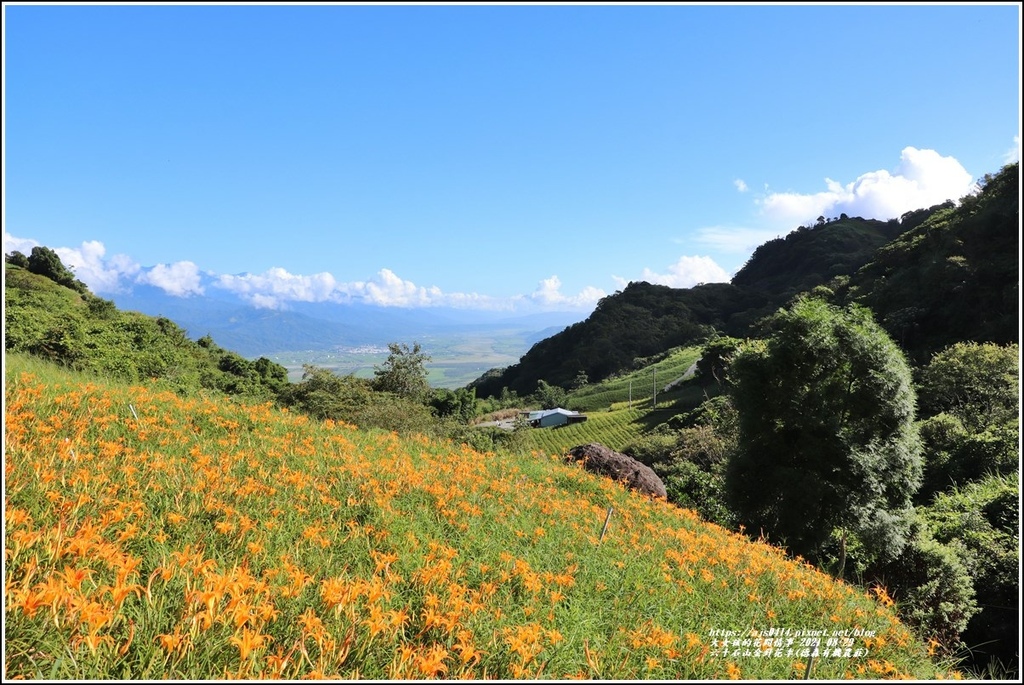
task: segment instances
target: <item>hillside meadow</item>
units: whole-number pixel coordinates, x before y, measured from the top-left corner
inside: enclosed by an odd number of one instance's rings
[[[899,620],[883,588],[866,593],[783,556],[777,549],[703,522],[693,512],[637,495],[541,451],[522,456],[480,452],[448,442],[370,431],[204,393],[183,397],[153,383],[126,385],[68,372],[15,353],[5,359],[5,678],[83,679],[340,678],[349,679],[740,679],[939,678],[960,676],[935,660]]]

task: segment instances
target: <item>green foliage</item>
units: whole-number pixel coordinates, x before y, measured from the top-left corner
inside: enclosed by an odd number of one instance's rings
[[[1020,506],[1019,473],[992,476],[940,494],[930,505],[919,510],[936,540],[957,551],[971,581],[980,611],[971,617],[961,635],[963,641],[972,652],[973,662],[983,666],[991,657],[1016,669],[1018,665],[1019,629],[1019,542]]]
[[[968,430],[976,431],[994,424],[1003,424],[1018,417],[1020,408],[1019,344],[1013,343],[1002,346],[991,343],[980,343],[968,341],[954,344],[937,353],[919,373],[917,384],[921,416],[930,416],[944,412],[957,416]]]
[[[327,369],[305,364],[301,382],[290,386],[282,394],[280,398],[282,403],[314,418],[322,420],[350,421],[352,416],[363,406],[371,401],[372,390],[368,381],[359,379],[352,375],[340,376]]]
[[[701,350],[701,356],[697,364],[696,375],[703,387],[715,385],[721,386],[725,384],[727,365],[742,343],[741,340],[726,336],[718,336],[707,342]]]
[[[921,481],[920,446],[913,420],[915,400],[910,369],[902,354],[865,309],[856,307],[841,309],[815,299],[804,299],[766,320],[767,341],[744,346],[732,361],[730,390],[738,415],[738,450],[727,466],[726,481],[730,502],[741,523],[807,558],[816,559],[835,530],[850,530],[875,554],[891,557],[904,545],[910,499]]]
[[[919,424],[926,456],[924,481],[917,500],[925,503],[937,493],[956,485],[979,480],[990,474],[1009,474],[1019,469],[1019,344],[1001,346],[990,343],[963,342],[939,351],[918,373],[919,403],[923,414],[929,417]]]
[[[872,261],[853,276],[848,289],[842,294],[843,302],[858,302],[871,308],[885,329],[920,364],[933,353],[961,340],[1005,344],[1019,340],[1019,296],[1018,285],[1020,242],[1019,196],[1019,163],[1013,163],[993,176],[985,176],[980,193],[963,197],[957,207],[943,207],[875,253]]]
[[[414,343],[411,349],[406,343],[388,343],[389,356],[382,366],[375,367],[373,385],[374,390],[391,393],[408,400],[417,401],[424,399],[430,391],[425,365],[431,358],[422,351],[419,343]]]
[[[433,426],[432,414],[426,405],[392,393],[374,390],[371,381],[357,378],[353,375],[340,376],[326,369],[305,365],[302,381],[287,388],[280,394],[282,403],[314,418],[345,422],[367,429],[374,428],[402,433],[428,433]]]
[[[552,409],[565,406],[568,398],[568,393],[564,388],[554,385],[549,384],[542,379],[538,381],[536,390],[533,395],[533,401],[540,405],[542,409]]]
[[[653,468],[671,462],[675,457],[677,438],[674,434],[662,432],[656,432],[643,435],[624,446],[621,451],[645,465]]]
[[[524,423],[517,426],[511,431],[495,427],[475,427],[457,422],[450,422],[441,426],[439,430],[435,430],[435,435],[452,441],[457,444],[465,444],[480,452],[501,452],[506,454],[517,455],[528,454],[530,445],[528,434],[532,429]]]
[[[83,294],[88,292],[86,285],[77,279],[71,271],[64,265],[59,257],[52,249],[42,246],[37,246],[32,248],[30,256],[26,259],[22,259],[24,255],[17,254],[10,263],[19,265],[24,264],[30,272],[46,277],[63,286]]]
[[[675,457],[668,465],[655,469],[666,485],[669,500],[681,506],[693,508],[705,519],[732,528],[736,523],[736,516],[729,507],[726,491],[726,467],[736,448],[736,429],[724,424],[715,425],[699,424],[679,431],[676,444]]]
[[[771,240],[757,247],[748,261],[736,274],[731,283],[737,287],[771,293],[775,307],[789,297],[827,283],[835,277],[852,273],[870,261],[876,250],[900,234],[905,228],[894,221],[865,220],[859,217],[827,221],[822,216],[819,224],[813,228],[801,226],[785,236]]]
[[[71,368],[135,382],[156,378],[164,380],[178,392],[187,394],[206,389],[266,400],[272,399],[287,383],[287,369],[264,358],[252,362],[219,347],[208,337],[197,343],[189,340],[184,330],[168,319],[150,317],[134,312],[119,312],[113,303],[84,291],[59,284],[57,279],[33,273],[8,262],[5,273],[5,348],[9,351],[23,351]],[[56,269],[46,252],[40,251],[40,261],[52,271]]]
[[[658,428],[627,444],[621,451],[652,468],[665,484],[668,501],[696,511],[706,520],[728,527],[734,526],[735,518],[728,506],[725,491],[725,466],[736,447],[736,412],[727,396],[717,396],[704,402],[695,409],[678,415]]]
[[[6,255],[5,263],[28,270],[29,268],[29,262],[27,257],[19,251],[13,251]]]
[[[969,432],[958,417],[944,412],[921,422],[920,429],[925,457],[924,480],[917,496],[918,502],[927,502],[938,493],[957,485],[964,485],[992,474],[1003,475],[1018,471],[1020,462],[1019,421],[1015,416],[1012,421],[987,427],[977,432]]]
[[[728,284],[707,284],[688,289],[676,289],[644,282],[632,282],[621,292],[602,299],[588,319],[570,326],[560,333],[537,343],[515,364],[498,373],[486,374],[473,383],[481,397],[496,395],[504,386],[524,395],[533,391],[538,380],[544,379],[553,385],[568,387],[584,373],[591,384],[608,378],[615,374],[635,368],[633,360],[663,353],[671,348],[691,344],[712,334],[716,327],[724,327],[730,311],[740,311],[750,308],[749,297]],[[759,306],[764,297],[754,295]]]
[[[467,388],[462,388],[455,390],[441,388],[434,390],[429,402],[436,416],[443,418],[451,418],[466,423],[476,416],[478,402],[476,396],[475,389]]]
[[[898,557],[887,563],[870,567],[866,574],[874,583],[882,585],[898,603],[901,617],[916,628],[922,638],[937,640],[947,652],[954,653],[961,648],[960,634],[979,609],[969,571],[955,550],[935,539],[927,528],[917,522],[914,536]]]
[[[699,356],[699,348],[695,347],[671,348],[653,357],[634,359],[633,369],[600,381],[588,383],[585,387],[571,391],[568,401],[572,408],[582,411],[594,411],[606,409],[620,403],[631,403],[635,406],[651,406],[656,382],[659,388],[659,404],[680,396],[676,394],[670,395],[665,390],[667,384],[678,381]]]

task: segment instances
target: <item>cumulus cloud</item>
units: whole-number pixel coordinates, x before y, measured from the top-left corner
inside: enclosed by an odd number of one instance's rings
[[[201,278],[198,266],[191,261],[180,261],[170,264],[159,264],[142,273],[135,279],[136,283],[147,284],[160,288],[170,295],[180,297],[203,294],[204,290],[201,284]]]
[[[123,289],[124,278],[130,278],[139,272],[140,267],[126,255],[115,255],[109,259],[105,258],[106,247],[100,241],[86,241],[78,248],[54,248],[63,263],[73,271],[78,279],[84,282],[92,292],[99,294],[119,292]]]
[[[558,276],[543,280],[537,290],[530,294],[499,298],[473,293],[446,293],[436,286],[424,287],[402,278],[386,267],[366,281],[342,282],[326,271],[309,275],[292,274],[279,266],[260,274],[218,275],[207,272],[205,276],[213,286],[234,294],[252,306],[269,309],[284,309],[292,302],[358,302],[385,307],[448,307],[468,309],[501,310],[592,307],[606,292],[589,286],[573,296],[563,294]],[[105,256],[105,246],[98,241],[87,241],[78,248],[53,248],[60,257],[93,292],[121,292],[129,289],[133,283],[158,287],[171,296],[184,297],[204,294],[204,273],[190,260],[144,268],[124,255]],[[26,254],[39,244],[36,240],[19,238],[4,232],[4,252],[20,251]]]
[[[723,282],[729,281],[729,274],[716,263],[711,257],[703,256],[681,256],[676,263],[669,266],[667,273],[657,273],[648,268],[644,268],[639,278],[632,280],[649,282],[653,284],[664,285],[675,288],[689,288],[702,283]],[[614,280],[624,287],[630,281],[621,277],[613,276]]]
[[[7,233],[5,229],[3,233],[3,248],[5,256],[14,252],[19,252],[27,256],[33,247],[40,246],[36,240],[20,238]]]
[[[126,255],[118,254],[109,258],[105,258],[106,248],[100,241],[85,241],[78,248],[58,247],[53,249],[64,265],[74,273],[76,278],[86,284],[93,293],[103,294],[123,291],[125,278],[130,278],[139,272],[140,267]],[[37,241],[13,236],[5,231],[3,235],[4,253],[9,254],[16,251],[29,256],[31,249],[40,245]]]
[[[957,201],[974,191],[974,179],[955,158],[942,156],[934,150],[907,147],[902,150],[900,162],[893,171],[881,170],[866,173],[844,185],[826,177],[826,189],[812,194],[788,193],[771,193],[759,201],[764,216],[781,224],[808,224],[820,216],[832,217],[840,214],[885,220],[897,218],[907,211],[924,208],[950,200]]]
[[[545,307],[556,306],[566,306],[574,308],[584,308],[596,305],[597,301],[606,296],[604,291],[594,287],[588,286],[574,296],[567,296],[561,292],[561,282],[557,275],[542,280],[535,291],[529,295],[528,299],[534,303]]]
[[[539,296],[523,296],[501,299],[475,293],[446,293],[436,286],[424,287],[402,278],[390,269],[382,268],[371,279],[347,282],[338,281],[328,272],[307,276],[292,274],[281,268],[275,267],[261,274],[221,275],[215,281],[215,286],[230,291],[256,307],[272,309],[286,308],[290,302],[334,302],[341,303],[358,302],[385,307],[433,307],[442,306],[467,309],[510,310],[522,302],[545,303],[565,303],[573,301],[559,294],[550,298]]]
[[[292,274],[280,267],[274,267],[261,274],[221,275],[214,281],[214,285],[238,295],[255,306],[263,308],[280,309],[286,301],[316,302],[339,299],[339,285],[330,273],[323,272],[307,276]]]
[[[442,292],[436,287],[427,288],[416,285],[412,282],[401,278],[387,268],[378,271],[376,278],[362,285],[362,295],[369,303],[382,306],[398,306],[402,307],[419,306],[429,306],[443,301]]]
[[[744,193],[748,191],[748,187],[746,183],[741,179],[737,179],[733,182],[735,186],[739,192]]]

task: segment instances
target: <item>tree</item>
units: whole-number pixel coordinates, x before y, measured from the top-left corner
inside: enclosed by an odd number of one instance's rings
[[[430,389],[425,365],[431,358],[423,353],[419,344],[414,342],[412,349],[406,343],[389,343],[389,356],[382,366],[374,368],[373,390],[389,392],[407,399],[418,401],[426,397]]]
[[[27,260],[29,271],[47,277],[59,284],[83,294],[88,293],[88,287],[76,278],[72,272],[63,264],[60,258],[52,249],[42,246],[32,247],[31,253]]]
[[[588,385],[589,381],[586,371],[580,370],[570,385],[570,390],[578,390]]]
[[[1019,417],[1019,365],[1020,349],[1018,344],[1000,345],[967,341],[954,344],[937,353],[920,372],[918,386],[922,413],[927,416],[947,412],[956,416],[970,429],[977,431],[994,424],[1005,423]]]
[[[6,256],[6,263],[26,269],[29,269],[29,262],[27,257],[19,251],[14,250]]]
[[[738,339],[726,336],[719,336],[707,342],[703,347],[701,357],[696,364],[696,375],[702,387],[707,388],[713,385],[723,385],[730,356],[735,353],[742,342]]]
[[[451,418],[464,422],[469,422],[476,414],[478,402],[475,388],[461,388],[454,390],[440,388],[435,390],[429,402],[436,416],[443,418]]]
[[[839,571],[845,563],[846,533],[853,533],[862,548],[879,557],[891,558],[900,552],[907,540],[912,496],[921,479],[920,443],[914,424],[915,398],[910,369],[902,353],[873,319],[869,310],[854,305],[843,310],[820,300],[804,298],[766,320],[767,340],[751,342],[740,349],[730,367],[731,391],[738,414],[739,430],[737,452],[726,468],[726,491],[740,523],[801,555],[820,562],[823,549],[835,532],[842,538]]]
[[[559,386],[550,384],[542,379],[538,381],[537,388],[533,396],[535,401],[540,404],[542,409],[552,409],[564,406],[567,402],[568,394],[565,389]]]

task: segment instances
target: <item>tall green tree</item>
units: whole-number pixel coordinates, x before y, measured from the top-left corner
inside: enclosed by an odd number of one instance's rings
[[[914,425],[915,399],[911,371],[903,354],[863,307],[841,309],[817,299],[805,298],[765,320],[766,339],[745,345],[734,357],[730,368],[731,390],[739,421],[738,447],[726,470],[726,494],[739,519],[753,533],[763,532],[771,541],[785,545],[792,552],[820,562],[824,547],[835,534],[841,538],[840,575],[845,556],[846,535],[855,535],[861,549],[882,559],[898,555],[908,539],[911,498],[921,479],[920,442]]]
[[[73,273],[63,263],[54,250],[44,246],[37,246],[32,248],[30,256],[26,259],[29,271],[47,277],[59,284],[81,293],[85,294],[89,292],[87,286],[75,277]]]
[[[425,365],[431,358],[423,352],[419,343],[414,342],[411,348],[406,343],[389,343],[388,348],[390,353],[384,364],[374,369],[373,389],[377,391],[389,392],[404,398],[417,401],[423,400],[430,391]]]

